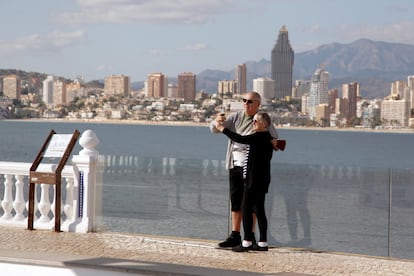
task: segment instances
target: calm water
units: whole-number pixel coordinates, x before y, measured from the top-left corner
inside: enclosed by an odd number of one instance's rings
[[[389,248],[391,256],[414,259],[412,234],[414,230],[412,216],[414,204],[414,182],[412,150],[414,143],[414,133],[387,133],[281,129],[278,134],[287,141],[286,151],[274,154],[272,170],[272,184],[266,199],[269,222],[269,243],[327,250],[387,256]],[[103,176],[101,221],[98,226],[99,230],[212,239],[221,239],[226,237],[228,229],[228,174],[218,161],[224,159],[227,140],[223,134],[211,134],[207,127],[75,123],[0,121],[0,161],[32,162],[51,129],[59,133],[72,133],[76,128],[81,132],[91,128],[101,141],[97,148],[101,154],[119,161],[126,157],[136,161],[136,166],[109,165]],[[390,210],[389,175],[392,167],[392,204]],[[305,229],[312,229],[308,240],[305,236]],[[80,149],[79,144],[72,153],[77,154]],[[296,230],[299,240],[293,239]]]
[[[0,121],[0,161],[13,161],[32,162],[51,129],[53,129],[58,133],[72,133],[76,128],[81,132],[88,129],[93,130],[101,141],[97,148],[100,153],[106,155],[131,155],[157,157],[170,157],[196,159],[224,159],[226,144],[226,138],[220,134],[212,135],[207,127],[134,125],[81,123],[37,122]],[[274,155],[273,162],[292,164],[314,164],[345,165],[386,168],[412,168],[414,163],[412,152],[414,145],[414,133],[390,133],[345,131],[301,130],[280,129],[279,134],[282,138],[287,139],[287,147],[285,151]],[[79,146],[73,150],[75,154],[80,150]]]

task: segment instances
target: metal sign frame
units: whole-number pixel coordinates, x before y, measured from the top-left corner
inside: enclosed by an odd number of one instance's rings
[[[29,197],[28,220],[28,229],[33,231],[34,217],[35,185],[36,184],[46,184],[55,185],[55,232],[60,232],[61,214],[61,173],[75,145],[77,140],[80,135],[79,131],[75,129],[72,135],[67,140],[65,136],[63,141],[56,132],[52,129],[46,139],[35,159],[30,169],[29,182],[30,180],[29,189]],[[38,172],[37,170],[44,157],[56,158],[60,158],[59,162],[54,172]],[[51,142],[56,140],[60,142],[52,143]]]

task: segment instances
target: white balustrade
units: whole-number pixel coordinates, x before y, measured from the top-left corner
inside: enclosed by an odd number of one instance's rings
[[[61,226],[61,231],[72,232],[87,232],[94,231],[96,227],[96,210],[100,210],[101,206],[94,206],[101,203],[100,199],[96,199],[96,181],[102,179],[95,174],[102,172],[97,167],[105,165],[103,161],[98,158],[98,151],[94,148],[98,145],[99,141],[94,132],[90,130],[85,130],[79,139],[79,143],[83,148],[78,155],[73,156],[71,164],[67,164],[64,168],[61,174],[62,178],[61,183],[63,192],[61,200],[62,212],[61,217],[62,221]],[[31,163],[21,162],[12,162],[0,161],[0,180],[3,187],[3,195],[0,194],[0,225],[27,228],[28,195],[23,192],[28,189]],[[45,184],[35,185],[34,220],[34,229],[46,229],[51,230],[54,228],[55,208],[55,185]],[[40,164],[37,171],[46,172],[54,172],[56,164]],[[80,185],[82,185],[83,194],[79,198]],[[80,184],[80,174],[82,174],[84,181]],[[51,193],[53,193],[52,202],[50,201]],[[84,203],[80,207],[79,203]]]
[[[12,203],[13,202],[12,197],[12,190],[13,180],[12,182],[13,175],[7,174],[8,175],[4,175],[5,180],[4,185],[5,189],[4,190],[4,197],[1,204],[3,208],[4,213],[1,219],[7,221],[7,220],[11,220],[13,218],[12,213],[11,214],[13,208]]]

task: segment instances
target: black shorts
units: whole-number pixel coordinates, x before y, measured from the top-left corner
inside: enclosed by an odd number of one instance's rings
[[[231,211],[241,211],[241,207],[242,203],[244,187],[243,171],[243,167],[241,167],[237,166],[229,170],[229,175],[230,193],[231,207]]]

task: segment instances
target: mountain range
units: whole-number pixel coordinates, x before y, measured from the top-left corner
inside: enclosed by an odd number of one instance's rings
[[[408,76],[414,74],[414,45],[376,41],[365,39],[360,39],[348,44],[334,43],[323,45],[312,50],[294,54],[293,80],[310,80],[316,69],[322,66],[329,72],[329,89],[338,89],[341,96],[341,90],[342,84],[355,81],[360,83],[361,95],[364,98],[383,98],[390,93],[391,82],[398,80],[407,80]],[[217,91],[217,81],[234,79],[235,70],[228,71],[212,70],[205,70],[197,74],[197,88],[207,91]],[[248,90],[252,89],[252,80],[259,77],[270,77],[271,73],[270,60],[263,59],[259,61],[249,61],[245,62],[247,69],[247,82]]]
[[[348,44],[334,43],[322,45],[312,50],[294,54],[293,80],[310,80],[315,70],[322,66],[329,72],[329,89],[338,89],[341,95],[342,84],[355,81],[360,83],[361,97],[369,99],[382,98],[390,94],[391,82],[398,80],[407,80],[408,75],[414,75],[414,45],[376,41],[361,39]],[[196,75],[197,90],[203,90],[209,93],[216,93],[218,81],[235,79],[235,70],[226,71],[206,69]],[[246,61],[247,75],[247,89],[252,90],[253,79],[261,77],[270,77],[271,73],[270,60],[263,59],[258,61]],[[44,73],[28,72],[12,69],[0,69],[0,77],[10,74],[18,74],[21,80],[31,84],[37,90],[42,88],[42,81],[48,76]],[[103,80],[96,80],[86,83],[90,87],[103,86]],[[138,89],[144,87],[144,81],[132,82],[132,89]],[[176,82],[176,78],[169,77],[169,82]]]

